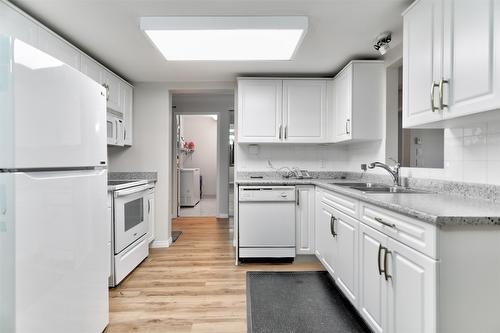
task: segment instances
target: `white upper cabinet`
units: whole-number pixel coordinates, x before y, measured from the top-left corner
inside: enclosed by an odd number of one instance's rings
[[[500,108],[500,24],[500,0],[480,0],[476,1],[460,0],[420,0],[413,4],[404,15],[403,72],[403,127],[446,127],[449,119],[475,114],[480,117],[482,112]],[[455,119],[454,124],[471,120]]]
[[[352,139],[352,135],[350,130],[352,114],[351,94],[352,82],[352,67],[348,67],[337,76],[333,82],[333,97],[334,121],[334,141],[339,142]]]
[[[328,142],[327,89],[327,80],[321,79],[316,80],[304,79],[265,79],[239,78],[238,83],[238,142],[243,143],[319,143]]]
[[[442,33],[443,29],[442,18],[442,0],[422,0],[404,16],[403,86],[403,103],[404,113],[403,122],[404,127],[408,127],[440,120],[442,115],[438,105],[439,83],[441,78],[442,64]]]
[[[80,71],[80,51],[56,35],[42,27],[39,27],[38,32],[38,48],[43,51],[49,54],[70,66]]]
[[[444,0],[444,62],[442,84],[444,102],[442,106],[445,118],[451,118],[499,108],[500,102],[500,0]]]
[[[102,85],[106,88],[107,92],[107,108],[115,111],[120,113],[124,113],[121,107],[122,98],[121,100],[121,80],[119,78],[109,71],[103,70],[101,74]]]
[[[237,120],[238,124],[238,141],[242,143],[276,142],[280,142],[282,138],[282,93],[283,85],[282,80],[244,80],[240,79],[238,82],[238,116]]]
[[[287,142],[324,142],[326,139],[326,80],[283,80],[283,120],[284,128],[283,139]]]
[[[122,99],[121,106],[123,112],[124,128],[124,145],[131,146],[133,142],[133,134],[132,130],[133,126],[133,89],[130,85],[123,83],[122,82],[121,87],[122,91],[121,96]]]
[[[102,84],[101,72],[103,71],[103,67],[98,63],[89,57],[85,55],[82,54],[81,59],[81,72],[85,74],[89,77],[93,79],[95,81],[101,84]]]
[[[38,45],[38,28],[36,24],[26,16],[22,15],[8,6],[5,2],[0,2],[0,33],[2,34],[11,36],[19,39],[35,47],[39,46]]]
[[[363,141],[380,140],[383,136],[383,128],[385,92],[385,69],[383,61],[351,61],[333,80],[333,84],[328,85],[328,114],[332,114],[333,122],[329,121],[327,126],[333,126],[333,137],[329,138],[330,142]]]

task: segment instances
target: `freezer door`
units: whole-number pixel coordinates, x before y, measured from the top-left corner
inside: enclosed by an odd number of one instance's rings
[[[106,215],[107,209],[107,191],[105,170],[89,171],[18,173],[12,174],[14,184],[16,281],[15,279],[16,302],[16,333],[77,333],[102,332],[108,322],[108,290],[109,256],[106,236],[109,232]]]
[[[12,147],[9,154],[0,154],[0,169],[75,167],[103,165],[107,164],[106,139],[106,103],[104,87],[76,70],[45,53],[17,39],[11,40],[10,44],[5,42],[0,44],[3,53],[9,44],[10,45],[11,78],[2,83],[4,92],[11,95],[11,103],[5,95],[3,105],[9,106],[7,110],[2,110],[0,130],[12,134],[0,137],[4,142],[0,143],[0,147]]]

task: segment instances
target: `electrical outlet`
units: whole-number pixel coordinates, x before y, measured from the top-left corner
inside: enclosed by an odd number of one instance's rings
[[[366,171],[367,171],[367,164],[361,164],[360,167],[361,165],[361,170]]]

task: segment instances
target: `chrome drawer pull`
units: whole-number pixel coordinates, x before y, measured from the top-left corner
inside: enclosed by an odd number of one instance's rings
[[[385,222],[382,218],[376,217],[374,219],[381,224],[388,227],[396,229],[396,225],[392,223]]]

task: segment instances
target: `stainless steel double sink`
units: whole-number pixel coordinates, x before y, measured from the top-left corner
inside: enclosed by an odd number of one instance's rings
[[[411,188],[396,186],[391,186],[383,184],[364,182],[334,182],[328,184],[339,186],[346,187],[357,190],[367,193],[371,193],[375,194],[380,193],[404,193],[413,194],[424,193],[428,193],[430,192],[415,189]]]

